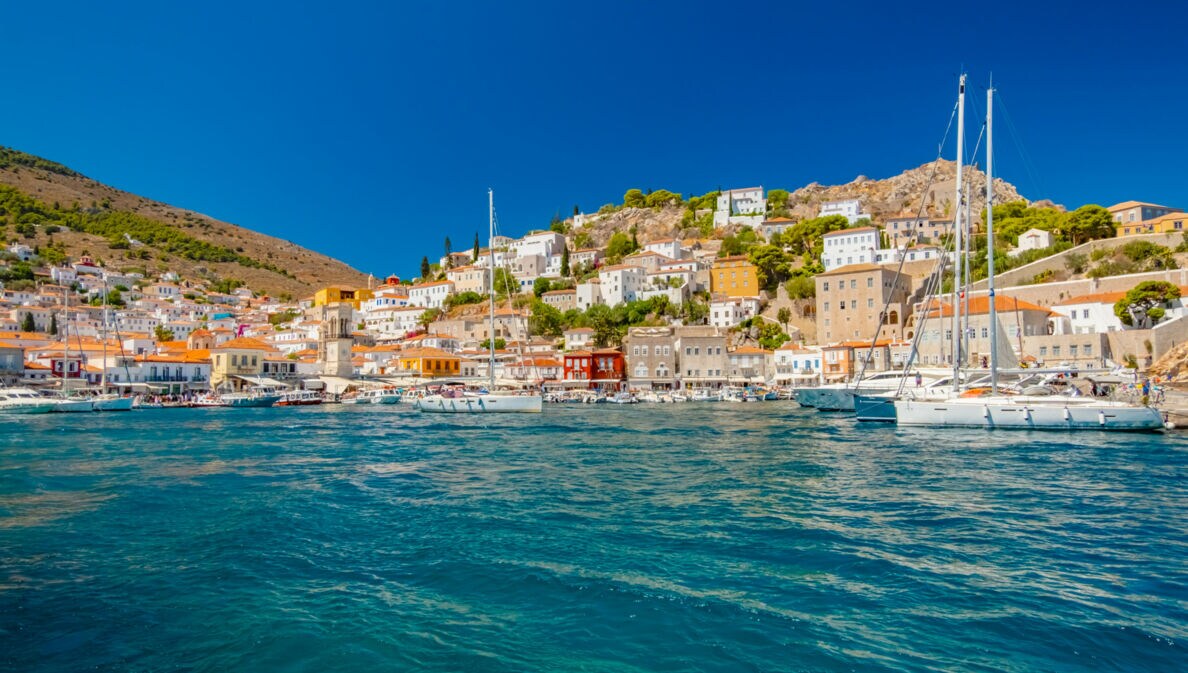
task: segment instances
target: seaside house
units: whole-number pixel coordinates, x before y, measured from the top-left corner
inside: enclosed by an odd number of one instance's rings
[[[542,293],[541,300],[546,304],[558,309],[563,312],[576,308],[576,289],[570,287],[569,289],[555,290]]]
[[[773,352],[759,347],[751,346],[741,346],[728,353],[729,382],[741,382],[757,384],[765,383],[773,372]]]
[[[624,342],[624,350],[626,355],[628,383],[632,389],[672,389],[677,386],[678,366],[678,357],[677,339],[674,329],[669,327],[634,327],[629,330]]]
[[[453,281],[446,280],[417,284],[412,286],[409,291],[409,305],[425,308],[442,308],[445,300],[453,293]]]
[[[227,386],[238,391],[254,380],[258,380],[262,374],[265,357],[279,353],[274,348],[259,339],[248,337],[240,337],[223,342],[210,350],[212,360],[210,386],[215,389]]]
[[[460,372],[461,357],[457,355],[438,348],[426,347],[416,347],[403,350],[400,355],[399,363],[400,373],[427,378],[442,377],[458,377]]]
[[[1116,224],[1117,236],[1121,237],[1131,235],[1147,233],[1155,233],[1152,221],[1169,214],[1182,212],[1181,209],[1150,203],[1135,201],[1120,202],[1107,209]]]
[[[646,270],[642,267],[623,264],[612,266],[604,267],[599,270],[599,277],[603,302],[611,306],[636,300],[638,295],[644,288],[646,281]]]
[[[566,350],[578,350],[587,348],[593,345],[594,335],[594,331],[592,328],[583,327],[567,329],[563,333],[563,339]]]
[[[727,329],[710,326],[683,326],[677,328],[682,387],[688,389],[702,388],[717,389],[726,384],[729,376]]]
[[[856,264],[869,264],[875,262],[881,239],[880,231],[874,227],[861,227],[830,232],[822,236],[823,248],[821,260],[826,272],[840,267]]]
[[[802,386],[818,385],[823,382],[822,375],[822,353],[820,347],[810,346],[805,346],[789,341],[776,349],[773,354],[774,374],[773,378],[774,382],[781,385]]]
[[[354,288],[342,285],[333,285],[316,291],[313,298],[313,308],[338,303],[348,303],[355,309],[360,310],[362,302],[373,298],[373,291],[367,288]]]

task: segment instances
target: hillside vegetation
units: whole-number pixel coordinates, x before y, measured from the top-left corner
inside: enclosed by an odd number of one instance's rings
[[[0,146],[0,235],[7,240],[19,240],[49,253],[47,257],[91,255],[113,267],[174,271],[189,279],[235,279],[260,292],[304,296],[321,286],[337,283],[359,285],[366,283],[366,276],[343,263],[286,241],[105,186],[59,163]]]

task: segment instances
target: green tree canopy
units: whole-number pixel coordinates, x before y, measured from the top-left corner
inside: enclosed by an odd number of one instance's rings
[[[548,278],[542,277],[535,278],[533,285],[533,293],[538,300],[542,294],[551,290],[551,284]]]
[[[659,208],[670,204],[679,206],[682,202],[682,198],[681,194],[662,189],[651,193],[645,197],[645,206],[653,208]]]
[[[641,189],[629,189],[624,195],[624,205],[627,207],[631,207],[642,208],[647,206],[646,198]]]
[[[606,251],[606,255],[610,263],[618,263],[623,257],[636,251],[638,247],[633,244],[632,237],[622,232],[615,232],[608,241]]]
[[[1064,235],[1075,246],[1087,241],[1113,237],[1116,232],[1115,223],[1108,210],[1098,205],[1085,205],[1066,215],[1063,231]]]
[[[1177,299],[1182,295],[1177,285],[1163,281],[1145,281],[1133,288],[1114,305],[1114,312],[1124,325],[1146,328],[1158,323],[1166,314],[1163,305]]]

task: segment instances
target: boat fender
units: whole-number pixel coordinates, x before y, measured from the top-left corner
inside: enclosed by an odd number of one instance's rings
[[[989,410],[988,405],[984,405],[983,408],[983,418],[988,419],[990,418],[990,414]]]
[[[1099,423],[1099,425],[1103,426],[1106,424],[1106,420],[1105,416],[1104,411],[1099,411],[1098,419]]]
[[[1066,406],[1063,409],[1063,418],[1066,422],[1071,420],[1071,415],[1069,410]]]

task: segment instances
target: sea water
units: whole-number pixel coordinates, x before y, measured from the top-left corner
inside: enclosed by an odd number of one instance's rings
[[[0,669],[19,671],[1188,671],[1188,442],[1179,436],[920,430],[868,425],[777,403],[554,406],[535,416],[423,416],[407,406],[167,410],[0,419]]]

